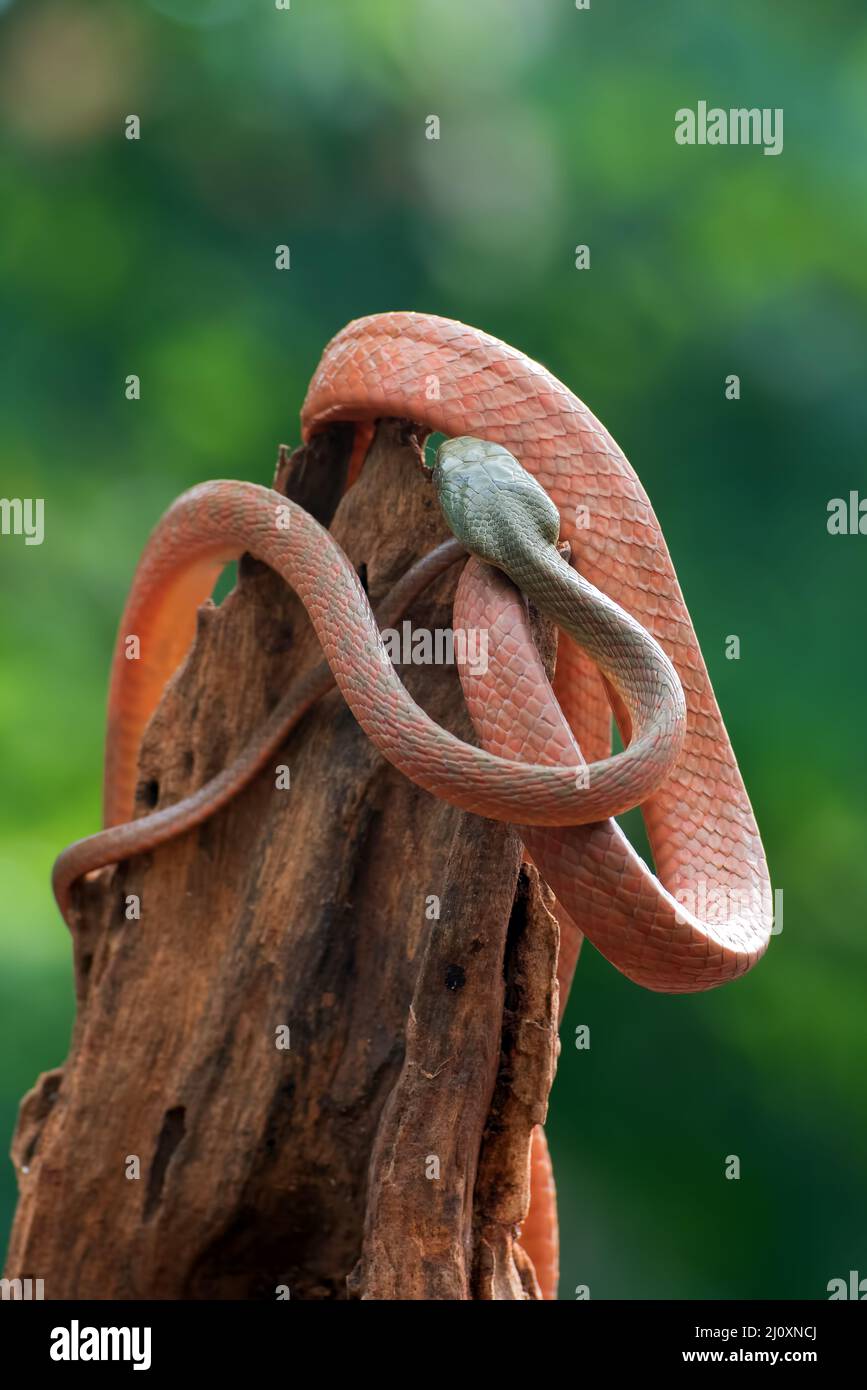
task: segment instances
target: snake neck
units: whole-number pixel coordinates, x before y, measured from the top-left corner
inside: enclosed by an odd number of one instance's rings
[[[554,544],[537,541],[533,544],[523,543],[512,548],[507,573],[538,610],[573,640],[589,655],[625,704],[630,722],[655,706],[663,709],[668,701],[681,724],[686,720],[685,703],[681,684],[673,666],[658,642],[639,622],[581,575],[559,552]],[[649,667],[656,672],[654,681],[648,684],[645,673]]]

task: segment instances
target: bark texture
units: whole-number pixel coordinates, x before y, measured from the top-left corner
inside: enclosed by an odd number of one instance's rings
[[[306,1298],[518,1298],[539,1296],[532,1270],[514,1238],[526,1205],[526,1161],[532,1125],[544,1118],[555,1055],[557,926],[534,870],[522,870],[519,840],[511,828],[462,813],[415,788],[379,756],[335,690],[305,718],[269,767],[223,811],[185,837],[95,876],[77,890],[74,944],[78,1010],[68,1060],[24,1097],[12,1150],[21,1193],[6,1275],[43,1278],[46,1298],[126,1299]],[[245,556],[232,595],[200,609],[196,641],[149,726],[140,755],[139,812],[178,800],[222,769],[297,674],[318,660],[318,647],[294,594],[268,569]],[[377,601],[411,562],[447,535],[411,425],[382,421],[360,482],[341,499],[352,433],[340,425],[279,463],[275,484],[330,526]],[[472,740],[456,671],[447,665],[403,667],[410,692],[437,721]],[[408,614],[414,628],[448,629],[458,566],[424,594]]]

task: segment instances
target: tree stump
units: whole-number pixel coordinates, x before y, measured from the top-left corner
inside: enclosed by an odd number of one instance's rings
[[[557,1048],[556,927],[547,890],[522,862],[514,829],[461,812],[417,789],[379,756],[334,690],[298,726],[274,760],[234,801],[189,835],[91,878],[76,890],[74,945],[78,1010],[68,1060],[24,1097],[12,1150],[21,1192],[6,1268],[8,1277],[42,1277],[48,1299],[538,1298],[534,1274],[515,1237],[527,1203],[527,1157],[532,1126],[544,1118]],[[318,645],[295,595],[267,567],[243,557],[236,587],[220,606],[203,605],[191,654],[164,694],[141,748],[137,814],[178,801],[233,759],[294,677],[320,659]],[[331,527],[377,602],[409,564],[448,535],[429,481],[420,468],[420,440],[406,422],[382,421],[360,481],[343,497],[352,430],[339,425],[279,463],[275,485]],[[415,699],[440,723],[473,741],[456,671],[445,665],[409,665],[401,673]],[[458,565],[421,596],[407,615],[414,629],[448,629]]]

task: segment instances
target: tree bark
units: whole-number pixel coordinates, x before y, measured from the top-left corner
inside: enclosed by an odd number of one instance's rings
[[[6,1275],[44,1278],[46,1298],[538,1298],[533,1272],[515,1237],[527,1203],[527,1158],[532,1127],[544,1117],[555,1058],[557,925],[535,871],[521,868],[521,846],[513,828],[459,812],[416,788],[379,756],[334,690],[302,721],[273,762],[232,803],[189,835],[92,878],[77,889],[73,933],[78,1011],[65,1067],[43,1076],[23,1101],[12,1151],[21,1189]],[[319,659],[318,647],[297,598],[272,571],[244,556],[235,589],[220,606],[202,606],[194,645],[151,722],[141,750],[138,813],[170,804],[205,782],[241,751],[248,733],[273,707],[292,678]],[[339,425],[279,463],[275,485],[329,525],[378,601],[407,566],[447,535],[411,425],[382,421],[361,479],[342,499],[352,432]],[[403,667],[408,690],[438,722],[473,740],[455,669],[441,664]],[[449,628],[457,566],[422,595],[408,615],[414,629]],[[289,768],[290,789],[279,787],[278,767]]]

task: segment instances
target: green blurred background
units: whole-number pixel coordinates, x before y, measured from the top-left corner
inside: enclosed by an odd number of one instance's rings
[[[561,1197],[564,1299],[588,1283],[593,1298],[825,1297],[828,1279],[867,1268],[865,1231],[867,1007],[864,580],[867,538],[827,534],[827,501],[867,483],[865,466],[867,25],[862,0],[594,1],[586,13],[564,0],[297,0],[283,13],[268,0],[0,0],[0,293],[3,327],[2,495],[46,498],[45,544],[0,537],[2,912],[0,927],[0,1136],[6,1149],[22,1093],[65,1056],[73,1008],[69,941],[48,889],[55,851],[98,825],[106,674],[116,623],[138,553],[152,524],[179,490],[210,476],[269,481],[278,440],[298,441],[298,406],[325,341],[353,316],[399,307],[433,311],[475,323],[542,360],[599,414],[635,464],[661,518],[762,827],[775,884],[784,891],[784,928],[761,967],[733,987],[685,999],[642,992],[587,947],[567,1018],[549,1129]],[[673,139],[675,109],[705,99],[710,105],[785,108],[785,150],[679,147]],[[15,1204],[15,1177],[7,1161],[0,1167],[0,1230],[4,1242]],[[291,271],[274,270],[276,244],[291,246]],[[591,1025],[590,1051],[569,1043],[579,1023]],[[140,115],[142,140],[124,139],[123,118]],[[127,374],[141,375],[142,400],[124,399]],[[591,270],[573,268],[577,243],[590,244]],[[741,401],[724,399],[727,374],[741,376]],[[725,660],[726,635],[741,636],[741,660]],[[726,1155],[741,1157],[741,1180],[725,1180]],[[425,139],[426,115],[441,117],[441,140]]]

